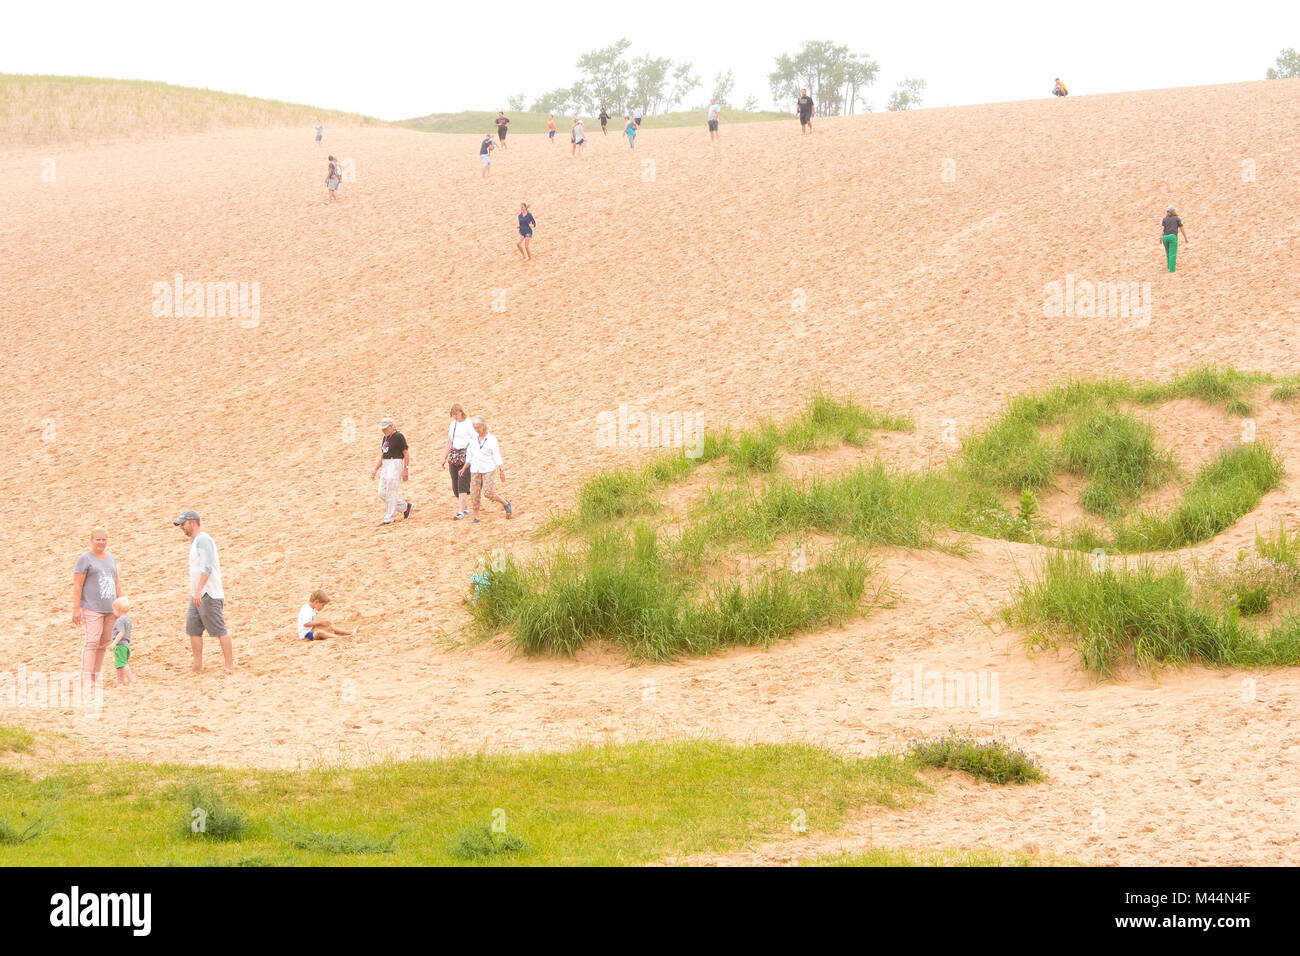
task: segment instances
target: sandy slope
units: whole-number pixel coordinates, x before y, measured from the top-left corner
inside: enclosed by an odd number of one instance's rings
[[[968,559],[921,552],[887,556],[904,599],[861,623],[772,649],[635,669],[604,651],[576,661],[522,661],[497,645],[450,646],[467,619],[459,602],[479,553],[523,546],[551,510],[565,508],[582,476],[636,454],[596,445],[596,415],[626,402],[644,410],[698,412],[710,428],[789,413],[817,382],[917,416],[921,430],[897,451],[914,462],[945,452],[944,428],[972,429],[1008,395],[1076,373],[1163,377],[1205,359],[1292,373],[1300,305],[1296,82],[1271,82],[825,120],[806,138],[793,123],[729,127],[715,149],[702,129],[643,130],[634,155],[621,137],[594,138],[585,162],[539,136],[515,137],[483,183],[474,139],[390,129],[332,130],[323,150],[304,131],[219,132],[145,144],[0,154],[6,196],[0,223],[0,422],[0,535],[10,556],[0,580],[0,670],[75,670],[79,637],[67,607],[71,567],[93,524],[106,524],[136,611],[136,691],[109,690],[102,718],[27,708],[3,720],[67,733],[65,753],[272,766],[472,750],[553,748],[607,738],[711,733],[741,740],[806,739],[865,754],[953,724],[1007,733],[1043,758],[1054,784],[1022,791],[945,782],[928,811],[873,815],[824,845],[1036,846],[1046,852],[1112,862],[1298,862],[1296,673],[1255,674],[1256,700],[1242,701],[1242,675],[1192,672],[1094,687],[1069,660],[1030,659],[994,616],[1034,550],[987,541]],[[182,630],[186,542],[168,521],[181,507],[197,507],[221,548],[240,672],[191,677]],[[501,440],[519,517],[454,523],[446,476],[437,468],[450,402],[487,414]],[[152,285],[185,279],[260,282],[261,324],[245,330],[236,319],[154,317]],[[997,670],[1000,713],[891,704],[891,676],[919,665],[934,670]],[[1152,283],[1152,320],[1043,317],[1044,286],[1069,274],[1092,280]],[[382,414],[395,414],[413,446],[413,519],[382,530],[371,474]],[[1300,451],[1294,414],[1272,405],[1257,416],[1259,433],[1285,449],[1290,477],[1256,514],[1203,550],[1225,554],[1251,540],[1253,524],[1300,512]],[[357,642],[305,646],[294,640],[293,615],[308,591],[322,585],[366,632]],[[1191,410],[1162,419],[1166,435],[1197,448],[1235,439],[1239,423]],[[1157,226],[1167,203],[1178,204],[1191,236],[1178,275],[1164,273]],[[518,201],[529,201],[539,222],[535,262],[519,263],[512,245]],[[323,204],[326,152],[356,163],[338,206]],[[56,181],[42,181],[43,159],[55,159]]]

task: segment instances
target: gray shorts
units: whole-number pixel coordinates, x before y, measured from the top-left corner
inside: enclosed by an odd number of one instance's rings
[[[202,637],[205,629],[210,636],[219,637],[228,636],[223,613],[223,600],[213,598],[205,593],[201,597],[199,607],[195,607],[191,600],[188,605],[186,621],[186,635],[193,637]]]

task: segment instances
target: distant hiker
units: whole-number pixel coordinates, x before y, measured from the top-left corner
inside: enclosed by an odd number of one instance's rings
[[[812,118],[814,111],[814,103],[812,98],[808,94],[807,89],[802,89],[801,94],[797,101],[797,110],[801,125],[801,132],[806,133],[812,133]]]
[[[332,202],[336,200],[337,190],[342,178],[342,168],[334,156],[328,156],[329,168],[326,181],[328,190],[328,201]]]
[[[322,143],[323,129],[323,125],[319,122],[317,122],[315,128],[315,140],[318,145]]]
[[[602,107],[599,114],[599,119],[603,135],[607,135],[607,125],[609,118],[606,109]]]
[[[638,129],[642,125],[642,121],[644,113],[644,107],[638,106],[632,111],[632,118]]]
[[[378,496],[386,504],[386,511],[382,526],[393,523],[396,511],[402,510],[404,519],[409,519],[412,505],[401,498],[401,484],[409,479],[409,449],[406,439],[396,428],[392,417],[384,417],[380,423],[382,434],[380,459],[372,474],[372,480],[379,475]]]
[[[635,139],[638,127],[634,119],[625,115],[626,125],[625,132],[628,138],[630,148],[635,149]]]
[[[553,114],[548,115],[547,129],[549,142],[553,145],[556,135],[557,129]]]
[[[330,600],[324,591],[318,589],[312,592],[307,602],[300,609],[297,620],[298,635],[300,640],[315,641],[323,640],[329,637],[348,637],[356,635],[356,631],[337,627],[327,620],[320,617],[319,613]]]
[[[585,144],[585,135],[581,118],[575,118],[571,130],[571,155],[578,155],[583,153],[583,148]]]
[[[482,171],[482,177],[486,178],[489,174],[490,170],[490,153],[495,147],[491,133],[487,133],[481,143],[479,153],[481,159]]]
[[[462,471],[468,456],[468,446],[475,436],[473,427],[460,404],[456,403],[450,407],[450,423],[448,431],[448,441],[442,464],[448,465],[453,489],[453,494],[458,500],[458,510],[454,518],[458,520],[469,516],[468,498],[470,487],[470,476]]]
[[[202,657],[204,631],[220,640],[226,672],[233,672],[233,645],[224,620],[224,597],[218,552],[215,543],[209,534],[201,530],[199,516],[194,510],[185,510],[174,521],[191,540],[189,552],[189,585],[190,601],[187,610],[185,630],[191,641],[194,673],[201,673],[203,668]]]
[[[1062,97],[1068,96],[1068,91],[1065,85],[1058,76],[1055,80],[1053,91],[1053,96]]]
[[[510,122],[509,119],[505,117],[503,112],[499,111],[498,117],[495,121],[498,136],[501,145],[504,149],[506,145],[507,128]]]
[[[507,519],[513,515],[513,507],[510,501],[503,499],[494,493],[494,482],[499,471],[501,484],[505,482],[504,465],[496,437],[490,434],[483,416],[476,416],[472,421],[476,436],[469,444],[469,458],[461,471],[469,470],[471,478],[471,496],[473,508],[472,523],[478,523],[482,496],[503,506]]]
[[[719,117],[721,108],[718,104],[716,98],[711,98],[707,116],[707,124],[711,141],[718,141]]]
[[[1168,206],[1162,222],[1162,234],[1161,241],[1165,249],[1167,261],[1167,268],[1170,273],[1175,272],[1175,268],[1178,246],[1178,234],[1181,230],[1184,242],[1188,239],[1181,220],[1173,206]]]
[[[532,228],[537,222],[529,210],[526,203],[521,203],[520,212],[518,218],[519,239],[517,241],[517,248],[524,259],[531,259],[530,244],[533,233]]]

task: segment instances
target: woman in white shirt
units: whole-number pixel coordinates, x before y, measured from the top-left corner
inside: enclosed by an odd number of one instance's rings
[[[461,473],[468,471],[470,475],[470,491],[473,502],[473,524],[479,521],[481,497],[485,497],[502,505],[508,519],[513,515],[513,504],[494,493],[494,482],[499,471],[501,484],[505,481],[504,467],[497,439],[489,433],[485,420],[480,415],[471,419],[476,436],[469,444],[467,461]]]
[[[468,498],[471,480],[470,475],[463,469],[467,463],[468,447],[475,438],[475,432],[461,405],[457,403],[450,408],[451,420],[448,431],[448,439],[443,461],[449,468],[454,497],[458,499],[458,510],[454,518],[458,520],[469,516]]]

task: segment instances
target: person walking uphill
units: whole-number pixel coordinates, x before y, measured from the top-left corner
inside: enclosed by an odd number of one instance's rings
[[[107,551],[108,535],[106,529],[98,527],[92,530],[90,538],[91,548],[78,557],[74,567],[72,623],[82,626],[84,635],[81,670],[85,681],[100,681],[104,659],[110,644],[115,618],[113,603],[121,594],[116,559]]]
[[[1162,235],[1161,240],[1166,252],[1167,268],[1170,273],[1175,272],[1178,244],[1178,232],[1182,232],[1184,243],[1188,238],[1182,223],[1173,206],[1168,206],[1162,222]]]
[[[504,465],[496,437],[490,434],[483,416],[476,416],[471,420],[476,436],[469,444],[469,457],[461,472],[468,470],[471,476],[471,496],[473,508],[472,523],[478,523],[481,497],[485,497],[502,505],[508,518],[513,515],[512,503],[499,497],[494,491],[494,483],[499,471],[501,484],[505,482]]]
[[[386,513],[381,525],[393,524],[396,511],[402,510],[404,519],[409,518],[412,504],[401,499],[401,483],[409,479],[409,448],[403,434],[396,430],[394,419],[385,416],[380,423],[382,434],[380,459],[372,474],[372,479],[378,474],[378,496],[386,504]]]
[[[218,552],[215,543],[209,534],[202,531],[199,515],[194,510],[185,510],[174,521],[191,540],[189,552],[189,604],[187,611],[185,630],[191,641],[193,656],[193,671],[197,674],[203,671],[203,636],[205,631],[218,639],[221,645],[226,673],[234,672],[233,645],[224,620],[224,596]]]

